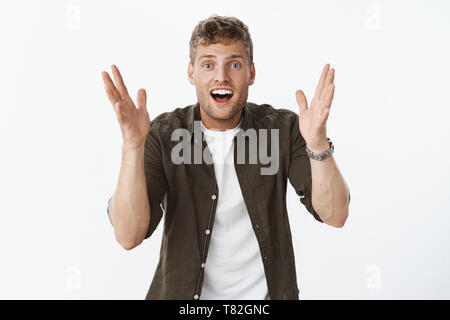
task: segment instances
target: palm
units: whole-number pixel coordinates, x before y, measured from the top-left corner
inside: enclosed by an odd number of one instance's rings
[[[299,125],[300,131],[308,146],[315,148],[323,147],[326,140],[326,121],[329,115],[331,104],[334,94],[334,69],[329,69],[328,63],[324,68],[321,77],[317,86],[315,94],[311,102],[309,107],[303,91],[299,90],[296,93],[296,99],[300,109],[299,116]]]
[[[150,119],[146,107],[146,93],[144,89],[139,89],[137,96],[137,108],[129,95],[123,80],[117,67],[113,65],[112,70],[113,75],[116,85],[112,81],[107,72],[102,72],[103,79],[105,84],[105,90],[110,101],[113,106],[115,112],[121,129],[124,141],[124,145],[127,147],[136,148],[143,145],[150,128]]]
[[[144,142],[150,127],[150,123],[149,114],[143,110],[137,109],[132,100],[130,98],[128,101],[118,102],[117,101],[116,110],[121,110],[123,119],[121,127],[122,132],[124,140],[131,146],[141,146]]]

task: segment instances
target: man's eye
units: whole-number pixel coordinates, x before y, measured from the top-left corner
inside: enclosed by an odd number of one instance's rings
[[[212,65],[209,63],[207,63],[202,66],[206,69],[211,69]]]
[[[231,65],[233,66],[231,67],[236,69],[240,67],[240,63],[234,63]]]

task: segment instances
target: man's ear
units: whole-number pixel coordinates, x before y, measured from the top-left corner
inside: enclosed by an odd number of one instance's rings
[[[252,85],[254,83],[256,74],[254,63],[252,63],[252,65],[250,69],[250,74],[249,85]]]
[[[194,74],[194,69],[191,61],[189,61],[188,66],[188,76],[189,82],[193,85],[195,85],[195,82],[193,74]]]

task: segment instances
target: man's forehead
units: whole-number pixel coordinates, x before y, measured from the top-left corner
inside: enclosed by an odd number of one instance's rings
[[[207,45],[199,44],[197,48],[197,59],[210,58],[218,58],[233,59],[238,58],[245,59],[246,53],[245,47],[242,43],[238,42],[233,42],[235,43],[225,45],[220,43],[213,44]]]

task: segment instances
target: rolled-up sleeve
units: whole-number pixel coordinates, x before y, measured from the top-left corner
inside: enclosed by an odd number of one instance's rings
[[[150,130],[145,143],[144,162],[146,183],[150,209],[150,219],[149,228],[145,238],[147,238],[151,236],[157,227],[164,213],[163,207],[166,207],[167,182],[163,171],[162,162],[161,144],[162,142],[157,131],[159,126],[152,122]]]
[[[311,198],[312,192],[312,181],[310,160],[306,152],[306,143],[300,132],[299,128],[298,115],[296,115],[291,131],[291,155],[288,176],[290,182],[300,199],[300,201],[313,216],[318,221],[323,223],[320,217],[313,207]]]

